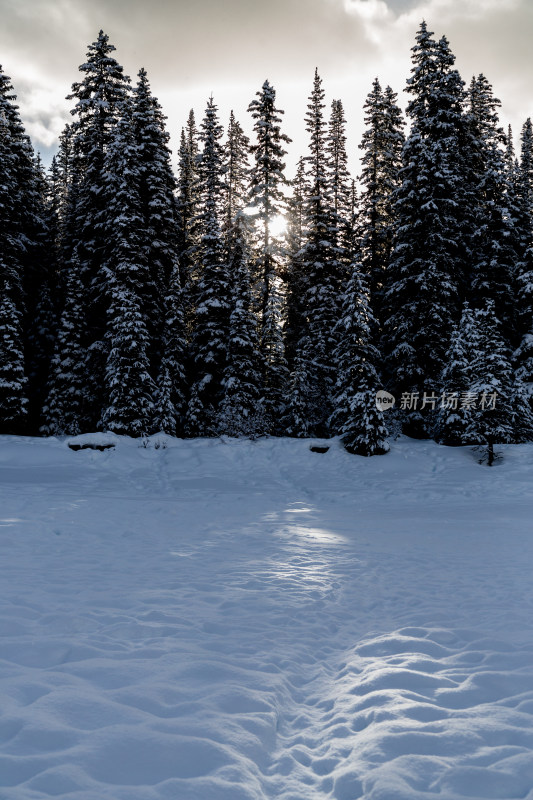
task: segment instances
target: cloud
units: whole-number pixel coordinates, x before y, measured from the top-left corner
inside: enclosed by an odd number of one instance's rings
[[[533,4],[528,0],[386,0],[348,0],[353,14],[367,4],[366,14],[361,14],[368,35],[376,44],[379,54],[376,65],[376,71],[383,83],[388,82],[397,90],[402,89],[411,69],[410,52],[419,23],[424,19],[437,38],[446,35],[456,58],[456,65],[468,85],[472,76],[483,72],[493,85],[495,94],[503,102],[500,116],[502,124],[512,123],[516,134],[526,117],[533,114],[533,93],[528,72],[523,66],[530,61],[531,35],[533,28]],[[391,13],[382,13],[384,4]],[[400,90],[400,100],[405,103],[405,98]]]
[[[77,67],[85,58],[88,43],[95,40],[99,29],[103,28],[117,48],[116,56],[133,79],[141,65],[147,68],[156,96],[173,104],[166,109],[173,127],[182,126],[190,105],[195,105],[202,114],[207,97],[212,91],[226,113],[231,106],[242,116],[249,102],[267,77],[277,88],[287,87],[288,104],[297,91],[301,94],[304,108],[315,66],[326,72],[345,75],[357,69],[357,64],[371,59],[376,46],[368,38],[359,19],[348,13],[343,0],[270,0],[266,3],[255,0],[167,0],[93,0],[90,4],[83,0],[0,0],[0,50],[5,69],[16,85],[24,120],[38,144],[48,144],[58,131],[58,115],[68,120],[68,106],[63,99],[79,76]]]
[[[303,121],[315,66],[320,69],[328,99],[342,98],[349,122],[349,143],[353,167],[362,130],[362,105],[376,74],[384,85],[390,83],[404,103],[403,89],[411,68],[410,52],[420,21],[424,18],[438,37],[446,33],[465,81],[474,73],[485,72],[503,102],[502,119],[512,121],[515,128],[530,114],[533,96],[524,64],[528,63],[533,16],[531,0],[268,0],[92,0],[0,0],[0,60],[14,81],[24,120],[37,145],[49,145],[69,116],[70,103],[64,99],[79,76],[77,66],[84,61],[88,45],[103,27],[117,48],[116,56],[134,80],[140,66],[147,68],[154,92],[164,105],[174,143],[192,105],[200,118],[212,91],[225,121],[231,107],[246,127],[246,108],[266,77],[276,86],[280,106],[286,110],[284,128],[296,140],[291,149],[292,164],[308,144]]]
[[[103,28],[119,48],[123,58],[135,71],[143,64],[159,79],[187,86],[208,78],[264,75],[266,69],[290,70],[291,75],[303,73],[320,60],[325,68],[328,63],[352,59],[355,52],[369,52],[369,47],[356,20],[345,11],[343,0],[271,0],[267,3],[250,0],[196,0],[192,2],[169,0],[94,0],[89,4],[84,0],[0,0],[3,21],[0,40],[5,59],[38,61],[49,74],[63,78],[72,73],[85,53],[87,43],[94,40],[99,29]]]

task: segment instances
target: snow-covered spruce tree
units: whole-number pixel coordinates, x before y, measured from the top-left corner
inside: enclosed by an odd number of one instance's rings
[[[235,119],[234,112],[231,110],[224,149],[224,160],[223,165],[225,189],[224,204],[224,218],[223,227],[225,236],[231,239],[231,232],[237,216],[246,206],[248,202],[248,197],[250,174],[250,166],[249,159],[250,147],[249,138],[245,135],[239,122]]]
[[[74,100],[72,131],[72,170],[77,178],[72,187],[75,193],[75,205],[69,203],[73,219],[66,222],[71,234],[70,249],[77,251],[80,262],[81,277],[87,292],[87,316],[89,343],[88,358],[88,373],[93,382],[94,400],[94,412],[93,425],[97,424],[104,399],[101,389],[105,386],[107,347],[105,335],[108,321],[107,314],[110,292],[108,283],[109,273],[104,267],[104,253],[109,227],[107,223],[104,158],[126,99],[129,95],[129,78],[124,75],[123,68],[112,55],[114,48],[107,35],[100,31],[97,40],[89,46],[86,62],[79,67],[83,76],[80,81],[74,83],[68,99]]]
[[[223,377],[227,362],[231,287],[221,227],[223,211],[224,184],[222,171],[223,155],[221,140],[223,131],[218,118],[217,108],[211,96],[208,102],[201,128],[202,151],[198,165],[199,183],[199,209],[198,220],[200,241],[198,249],[199,276],[195,290],[196,304],[191,346],[192,367],[191,382],[191,401],[186,416],[185,431],[188,436],[217,435],[217,418],[223,395]]]
[[[12,323],[20,332],[20,341],[16,349],[22,359],[16,366],[17,373],[21,368],[24,377],[26,397],[32,397],[31,414],[24,411],[25,424],[23,432],[35,432],[35,416],[38,403],[34,401],[36,385],[35,379],[29,385],[26,380],[29,374],[33,374],[32,364],[28,364],[29,336],[34,340],[35,328],[31,329],[39,299],[39,288],[47,271],[45,262],[49,249],[46,223],[44,181],[39,159],[35,159],[31,143],[23,128],[10,79],[0,68],[0,287],[9,286],[8,297],[16,317]]]
[[[18,314],[21,309],[23,292],[22,288],[24,247],[20,216],[20,191],[18,169],[18,149],[24,134],[17,115],[17,107],[12,104],[15,99],[9,77],[5,75],[0,66],[0,207],[2,212],[0,218],[0,279],[2,287],[8,282],[15,297]]]
[[[334,294],[332,309],[334,320],[334,328],[332,332],[332,353],[338,345],[335,330],[335,325],[341,315],[341,305],[342,289],[346,284],[351,274],[351,265],[360,258],[358,220],[358,212],[355,194],[355,185],[349,174],[346,148],[345,119],[343,106],[341,100],[332,100],[331,111],[326,148],[330,189],[332,224],[330,240],[332,244],[334,256],[332,263]]]
[[[327,126],[324,117],[324,92],[321,79],[315,70],[312,94],[309,98],[306,126],[310,137],[310,149],[306,161],[308,165],[307,177],[309,193],[305,200],[305,216],[304,243],[299,258],[301,269],[300,285],[301,303],[300,337],[296,345],[296,359],[300,361],[305,357],[310,358],[304,368],[307,376],[307,382],[293,383],[292,390],[306,385],[309,389],[309,394],[295,405],[307,407],[307,426],[314,435],[325,435],[327,431],[327,421],[331,413],[331,392],[334,381],[332,354],[334,347],[333,330],[338,316],[336,305],[340,266],[336,244],[336,220],[334,215],[331,192],[331,176],[328,162],[327,145]]]
[[[413,55],[414,67],[406,90],[413,96],[406,111],[413,123],[403,151],[403,166],[400,173],[401,185],[395,193],[394,209],[396,220],[393,251],[389,267],[383,306],[383,345],[391,388],[396,397],[405,393],[430,391],[437,387],[446,358],[447,339],[454,323],[459,318],[461,303],[460,291],[464,281],[465,262],[468,258],[468,227],[469,183],[465,179],[466,122],[462,111],[463,83],[457,71],[452,68],[454,59],[445,38],[435,43],[424,22],[417,35]],[[428,437],[432,429],[421,407],[411,411],[405,423],[404,432],[417,437]]]
[[[523,443],[533,441],[533,412],[531,408],[531,387],[520,379],[519,375],[514,374],[511,397],[511,410],[510,425],[512,432],[512,439],[513,443]]]
[[[139,288],[138,297],[145,316],[149,338],[149,353],[152,374],[156,374],[161,356],[160,347],[163,331],[162,322],[164,318],[164,298],[178,258],[178,224],[175,194],[176,182],[172,171],[170,150],[168,146],[169,135],[165,129],[165,119],[158,101],[152,94],[146,71],[142,68],[138,74],[139,81],[133,91],[133,108],[132,117],[139,175],[139,190],[142,218],[142,245],[148,269],[146,279]]]
[[[250,206],[254,209],[252,237],[251,269],[255,298],[255,309],[258,315],[260,357],[263,368],[263,390],[262,405],[270,432],[277,433],[283,409],[283,391],[288,377],[282,330],[284,311],[284,295],[282,284],[285,267],[285,253],[280,239],[272,230],[272,221],[286,210],[286,200],[283,190],[287,183],[284,174],[285,165],[282,159],[286,153],[282,145],[291,141],[280,129],[282,111],[275,107],[275,89],[266,80],[254,101],[250,102],[249,109],[253,119],[256,142],[250,147],[254,160],[251,171],[250,192]]]
[[[524,203],[530,215],[533,215],[533,124],[529,116],[523,125],[521,133],[520,163],[519,168],[519,178],[521,189],[521,193]]]
[[[521,257],[518,264],[516,277],[518,346],[513,358],[517,369],[517,377],[526,384],[530,384],[530,390],[533,397],[533,345],[533,127],[529,117],[523,125],[521,136],[521,152],[520,163],[515,164],[514,181],[518,211],[516,215],[521,241]]]
[[[515,150],[513,140],[513,135],[512,126],[508,124],[505,146],[505,167],[507,180],[515,198],[518,199],[519,189],[519,181],[520,167],[515,154]]]
[[[312,392],[308,372],[308,368],[312,358],[312,350],[310,340],[301,331],[297,349],[293,360],[289,383],[286,391],[285,404],[284,428],[287,435],[299,438],[306,438],[312,435],[311,424],[309,417],[309,399]]]
[[[24,357],[22,339],[20,306],[22,302],[21,281],[22,265],[13,228],[16,215],[14,200],[17,188],[15,168],[15,157],[10,147],[11,139],[3,106],[6,102],[6,89],[9,85],[8,80],[0,70],[0,103],[0,191],[0,277],[2,289],[0,300],[0,430],[4,433],[11,433],[13,428],[20,428],[27,413],[26,382],[24,371]],[[17,287],[16,296],[19,305],[10,297],[12,282]]]
[[[232,436],[255,436],[265,432],[265,426],[261,411],[260,402],[262,394],[257,328],[257,322],[252,308],[251,285],[247,239],[248,235],[249,218],[241,212],[238,212],[231,229],[231,237],[228,242],[228,250],[230,254],[229,269],[231,280],[231,310],[229,322],[229,333],[227,349],[227,363],[224,371],[223,384],[224,395],[222,400],[218,426],[220,433]]]
[[[490,444],[489,432],[491,424],[495,432],[492,438],[493,443],[510,441],[521,442],[530,440],[533,433],[533,420],[524,384],[514,376],[509,359],[509,351],[499,331],[500,324],[495,315],[495,303],[489,300],[483,309],[472,310],[465,302],[460,325],[452,334],[447,364],[443,372],[442,387],[442,401],[437,412],[436,437],[442,444],[454,445]]]
[[[106,383],[108,394],[107,404],[103,412],[101,424],[103,428],[116,433],[138,437],[152,433],[154,428],[154,410],[153,397],[155,388],[148,370],[149,364],[148,353],[148,337],[145,323],[135,292],[127,285],[116,280],[111,287],[112,297],[109,312],[109,340],[110,348],[107,360]]]
[[[283,274],[285,286],[286,302],[286,316],[284,328],[284,340],[286,360],[291,374],[293,370],[296,352],[296,345],[300,338],[301,333],[302,305],[302,265],[300,260],[304,243],[305,225],[305,199],[308,194],[306,171],[304,158],[300,157],[298,161],[295,176],[290,184],[292,190],[288,199],[287,212],[287,252],[286,267]]]
[[[34,272],[34,264],[41,254],[41,246],[45,225],[43,218],[42,176],[29,139],[24,130],[10,79],[0,67],[0,198],[2,205],[2,213],[0,219],[0,251],[2,259],[2,271],[0,275],[0,285],[7,281],[10,286],[10,295],[19,313],[24,314],[27,304],[27,296],[31,289],[29,285],[29,274]]]
[[[384,454],[390,449],[386,441],[387,434],[381,410],[376,406],[376,393],[381,385],[375,368],[379,358],[378,352],[371,340],[371,332],[375,324],[372,316],[368,286],[359,264],[354,264],[350,277],[343,291],[341,316],[337,324],[338,343],[335,355],[337,374],[333,412],[330,422],[332,432],[341,435],[345,447],[349,452],[365,456]]]
[[[486,457],[489,467],[494,463],[494,445],[512,442],[514,437],[512,426],[513,412],[512,405],[514,390],[513,374],[509,358],[509,351],[501,335],[493,301],[489,299],[483,309],[476,310],[474,318],[477,325],[478,347],[472,366],[472,382],[470,390],[476,399],[476,404],[469,417],[466,432],[466,440],[486,447]]]
[[[496,314],[502,325],[508,344],[514,343],[516,327],[514,293],[515,269],[520,257],[520,235],[509,203],[510,191],[504,151],[505,135],[498,123],[497,109],[501,102],[493,97],[492,88],[484,76],[480,75],[472,79],[468,95],[471,132],[474,142],[471,163],[476,202],[474,214],[474,225],[471,238],[472,258],[472,279],[471,294],[473,302],[480,306],[490,299],[494,301]]]
[[[361,260],[364,271],[369,277],[374,314],[380,320],[385,278],[391,256],[394,227],[393,196],[399,184],[399,174],[402,163],[402,151],[405,141],[403,115],[396,102],[397,96],[388,85],[384,91],[376,77],[364,106],[366,127],[359,147],[362,151],[362,163],[360,208]]]
[[[41,433],[45,435],[76,435],[89,430],[90,420],[88,405],[86,362],[85,358],[87,334],[84,310],[84,291],[80,278],[80,265],[75,253],[67,270],[64,306],[60,315],[54,351],[47,388],[47,395],[43,408]]]
[[[449,348],[440,384],[441,392],[441,399],[436,410],[435,439],[441,444],[455,446],[471,444],[467,432],[472,412],[472,406],[469,399],[474,381],[474,367],[480,348],[480,335],[477,317],[467,302],[464,303],[460,324],[452,327]]]
[[[227,349],[227,364],[224,372],[223,385],[224,393],[219,416],[219,431],[227,435],[238,436],[254,436],[264,432],[265,428],[260,406],[261,392],[261,367],[259,358],[257,320],[252,308],[249,241],[251,224],[250,217],[245,211],[249,198],[250,165],[249,160],[250,147],[249,141],[231,111],[225,148],[224,171],[225,182],[224,205],[224,239],[231,286],[229,334]]]
[[[198,170],[199,155],[198,132],[193,111],[190,110],[186,128],[182,129],[178,156],[179,162],[177,203],[178,225],[178,252],[186,326],[187,340],[191,339],[194,315],[195,297],[195,288],[198,281],[199,209],[199,193]]]
[[[350,185],[348,215],[348,223],[346,233],[346,243],[345,245],[346,253],[349,258],[350,267],[354,263],[359,263],[360,259],[360,223],[359,200],[357,192],[355,180],[351,179]],[[350,275],[352,270],[348,270],[348,272],[344,279],[343,284]]]
[[[176,260],[169,283],[164,303],[165,314],[162,343],[162,356],[155,392],[154,428],[174,436],[182,434],[186,400],[186,379],[185,368],[186,354],[185,325],[179,265]]]
[[[333,221],[331,238],[337,262],[337,281],[339,285],[343,284],[348,274],[347,269],[352,262],[351,239],[350,233],[351,225],[351,192],[352,183],[348,168],[348,161],[346,149],[346,123],[343,106],[341,100],[332,100],[331,110],[326,147],[330,187],[331,206]]]
[[[55,160],[55,171],[51,186],[54,206],[57,216],[56,261],[56,302],[59,309],[63,307],[65,301],[66,287],[71,263],[74,257],[77,225],[76,220],[76,210],[79,184],[81,180],[81,163],[75,152],[75,137],[74,124],[66,126],[59,139],[59,148]]]
[[[40,426],[42,408],[46,397],[46,390],[53,353],[57,324],[57,269],[58,219],[57,188],[56,184],[59,178],[56,160],[52,162],[49,180],[45,175],[39,157],[36,161],[35,204],[37,218],[40,222],[34,229],[33,265],[25,272],[27,318],[25,342],[26,362],[26,371],[28,379],[28,432],[37,433]]]
[[[0,298],[0,431],[4,434],[24,434],[28,409],[27,390],[27,381],[24,371],[24,359],[22,339],[21,315],[12,296],[12,287],[6,281],[3,286]]]
[[[102,272],[105,276],[106,297],[108,301],[106,343],[108,349],[105,376],[105,401],[102,408],[100,426],[118,433],[139,436],[152,433],[154,422],[153,396],[155,388],[150,373],[149,347],[150,343],[145,309],[141,305],[146,285],[150,282],[145,246],[143,210],[141,196],[141,173],[138,157],[138,149],[133,130],[131,108],[124,104],[122,116],[115,126],[104,158],[105,178],[104,186],[106,215],[105,220],[106,241],[103,254]]]

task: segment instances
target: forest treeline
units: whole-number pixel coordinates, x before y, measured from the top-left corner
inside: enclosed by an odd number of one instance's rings
[[[415,437],[432,437],[445,444],[520,442],[533,440],[530,388],[533,380],[533,129],[529,117],[522,127],[519,154],[514,153],[511,131],[501,128],[491,85],[482,73],[465,85],[446,37],[437,40],[422,22],[413,49],[405,120],[393,89],[374,80],[365,103],[360,176],[349,175],[344,110],[341,99],[326,106],[322,80],[316,71],[304,120],[310,143],[291,180],[285,174],[286,137],[274,87],[266,80],[249,106],[254,135],[251,141],[232,112],[225,131],[212,96],[199,124],[192,111],[181,133],[176,173],[173,169],[164,115],[143,68],[133,85],[113,55],[115,49],[101,30],[71,90],[72,121],[66,126],[50,168],[46,173],[24,130],[9,77],[0,69],[0,433],[65,436],[102,429],[138,437],[161,431],[177,436],[342,436],[347,450],[366,455],[387,452],[387,424]],[[396,399],[395,409],[384,413],[375,403],[378,389],[388,389]]]

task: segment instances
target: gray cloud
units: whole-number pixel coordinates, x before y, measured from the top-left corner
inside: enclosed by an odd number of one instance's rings
[[[410,51],[419,22],[423,17],[438,36],[446,33],[457,56],[458,66],[467,82],[473,73],[484,72],[503,101],[502,120],[511,120],[516,128],[531,111],[533,95],[524,66],[529,57],[533,7],[529,0],[311,0],[151,0],[22,0],[0,0],[0,61],[17,86],[23,118],[37,145],[50,147],[68,116],[69,103],[63,99],[79,74],[77,70],[100,27],[106,31],[117,48],[116,56],[134,80],[140,66],[147,67],[154,91],[162,101],[174,140],[192,105],[200,117],[212,91],[225,121],[232,107],[246,126],[246,107],[266,77],[277,87],[280,106],[286,109],[285,129],[295,140],[289,161],[291,165],[306,146],[303,118],[315,66],[319,68],[329,100],[341,96],[347,112],[353,169],[362,127],[362,104],[375,75],[398,91],[403,103],[403,88],[410,69]]]
[[[367,55],[371,49],[356,18],[346,13],[342,0],[271,0],[267,3],[248,0],[200,0],[193,2],[156,0],[148,3],[140,0],[95,0],[90,5],[79,0],[16,0],[0,0],[3,23],[0,40],[3,51],[17,60],[37,62],[50,74],[64,79],[69,73],[75,77],[75,68],[85,53],[87,43],[94,40],[99,28],[103,28],[120,49],[122,60],[137,67],[143,65],[164,82],[177,82],[186,87],[206,79],[264,75],[266,68],[292,75],[303,73],[320,60],[325,68],[329,64],[352,59],[356,51]]]
[[[355,70],[360,60],[370,60],[375,53],[375,45],[367,38],[360,20],[346,11],[343,0],[270,0],[266,3],[255,0],[198,0],[194,2],[155,0],[147,4],[144,0],[63,0],[0,0],[0,13],[3,23],[0,33],[0,61],[16,83],[22,112],[29,131],[38,143],[49,145],[49,137],[43,130],[47,114],[51,122],[50,133],[57,135],[57,108],[62,108],[63,118],[68,119],[68,106],[63,99],[78,76],[77,67],[84,60],[88,43],[94,40],[100,27],[106,31],[117,48],[116,56],[133,79],[141,65],[148,70],[154,91],[163,102],[174,134],[184,121],[191,105],[201,114],[209,94],[213,92],[225,117],[232,106],[241,117],[246,117],[246,107],[266,78],[274,83],[290,118],[291,108],[302,106],[302,115],[315,66],[325,73],[346,75]],[[55,94],[55,109],[50,98],[42,105],[47,90]]]

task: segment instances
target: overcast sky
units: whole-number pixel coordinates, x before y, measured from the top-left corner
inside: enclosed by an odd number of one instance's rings
[[[191,106],[200,121],[209,95],[213,93],[225,126],[231,109],[249,133],[251,129],[246,107],[266,78],[276,87],[278,106],[285,110],[284,131],[294,140],[287,159],[289,176],[307,144],[303,118],[316,66],[322,78],[328,104],[336,98],[342,99],[348,120],[348,143],[351,169],[357,174],[364,101],[375,76],[398,92],[401,105],[405,105],[404,85],[410,70],[410,49],[422,18],[438,38],[445,33],[457,58],[457,66],[467,84],[473,74],[485,73],[502,102],[501,122],[513,124],[516,139],[523,121],[533,113],[530,54],[533,35],[533,0],[191,0],[0,0],[0,63],[15,85],[23,120],[35,146],[48,161],[73,104],[65,100],[90,44],[102,27],[116,47],[115,56],[134,80],[141,65],[147,69],[154,93],[165,108],[174,151]]]

